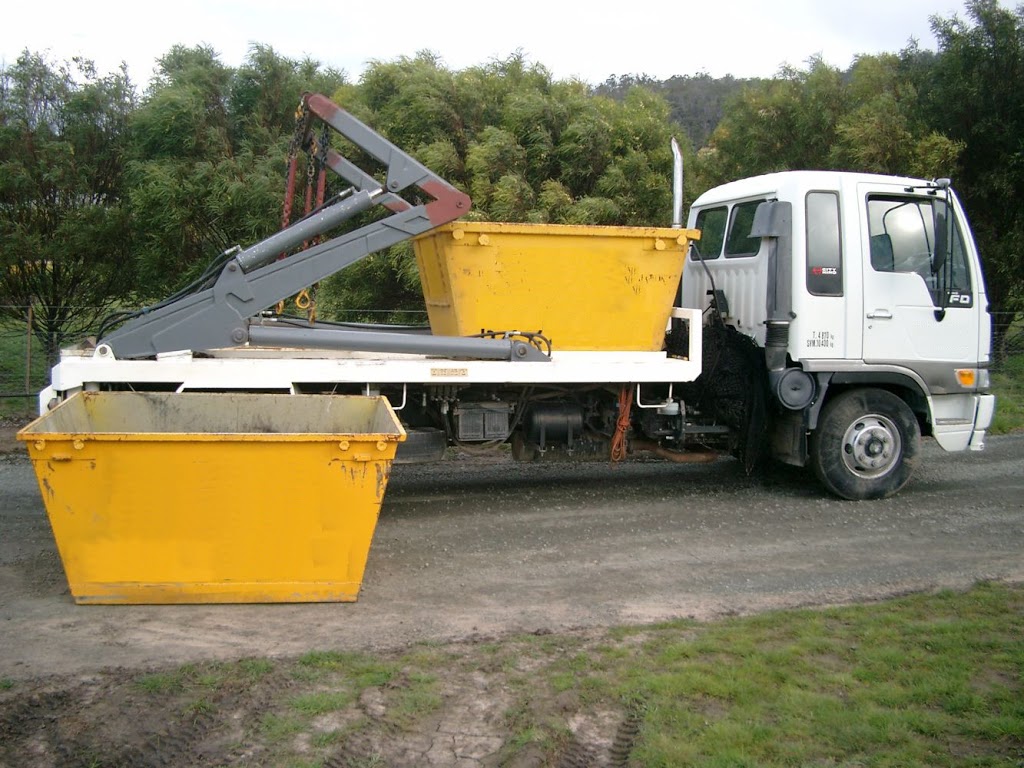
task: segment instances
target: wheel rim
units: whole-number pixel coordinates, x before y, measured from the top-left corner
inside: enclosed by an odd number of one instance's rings
[[[877,478],[891,471],[897,464],[902,452],[902,442],[899,431],[894,422],[885,416],[877,414],[868,414],[854,421],[847,429],[843,437],[842,446],[843,461],[851,473],[863,478]]]

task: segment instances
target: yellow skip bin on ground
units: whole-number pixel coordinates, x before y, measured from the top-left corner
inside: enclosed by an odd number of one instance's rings
[[[28,449],[74,600],[79,603],[182,603],[356,601],[395,450],[406,435],[386,399],[378,397],[258,394],[82,392],[31,423],[17,434]]]

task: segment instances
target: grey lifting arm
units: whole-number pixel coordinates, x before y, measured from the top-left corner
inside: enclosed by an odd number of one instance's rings
[[[214,280],[193,292],[144,310],[99,341],[109,346],[117,358],[142,358],[179,350],[201,351],[249,344],[251,319],[261,311],[371,254],[454,220],[470,210],[471,199],[320,94],[305,95],[302,104],[307,111],[306,133],[314,115],[386,167],[385,185],[333,151],[328,152],[327,165],[353,185],[352,194],[243,251],[225,263]],[[278,255],[336,226],[375,205],[383,205],[392,215],[282,259]],[[412,186],[433,199],[430,203],[413,205],[399,195]]]

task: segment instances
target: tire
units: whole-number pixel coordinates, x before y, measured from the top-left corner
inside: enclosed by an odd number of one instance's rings
[[[860,500],[885,498],[899,492],[911,478],[920,446],[920,429],[915,415],[903,400],[889,391],[872,388],[849,390],[837,396],[824,407],[816,430],[812,433],[810,443],[810,460],[818,478],[830,492],[845,499]]]

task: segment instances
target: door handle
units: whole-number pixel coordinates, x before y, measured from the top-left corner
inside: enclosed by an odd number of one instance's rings
[[[892,319],[893,316],[891,311],[884,309],[877,309],[872,312],[867,313],[867,319]]]

